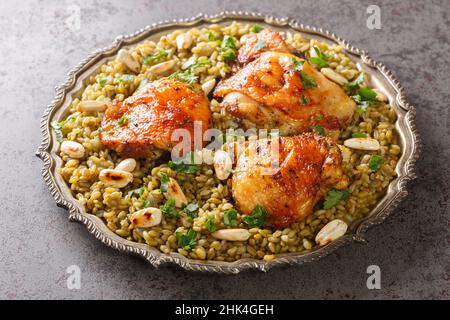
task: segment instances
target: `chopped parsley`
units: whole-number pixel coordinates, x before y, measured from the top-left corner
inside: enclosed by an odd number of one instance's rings
[[[217,227],[215,223],[215,216],[213,215],[209,215],[206,219],[204,223],[206,229],[210,232],[215,232],[217,229]]]
[[[194,57],[183,63],[182,70],[174,73],[169,76],[170,79],[176,79],[184,82],[191,85],[198,81],[199,77],[196,73],[196,69],[210,65],[211,65],[211,61],[206,58],[197,59]]]
[[[328,192],[328,193],[325,199],[323,206],[324,209],[329,209],[335,206],[342,200],[344,200],[348,198],[350,194],[350,191],[346,190],[339,190],[333,189]]]
[[[316,132],[323,136],[327,135],[325,130],[322,126],[318,125],[315,126],[312,126],[311,129],[313,132]]]
[[[309,76],[302,72],[303,70],[303,66],[304,62],[302,61],[300,61],[293,57],[291,61],[293,64],[292,68],[299,73],[301,79],[305,90],[308,89],[315,87],[317,87],[317,83]]]
[[[369,88],[365,87],[366,88],[360,88],[357,92],[357,94],[351,97],[358,105],[358,107],[357,111],[360,112],[364,112],[370,104],[372,104],[377,101],[376,100],[376,96],[377,96],[376,92]]]
[[[382,156],[378,155],[372,155],[368,163],[368,167],[373,171],[375,171],[379,170],[379,169],[384,162],[384,160]]]
[[[352,138],[365,138],[368,136],[364,133],[359,132],[355,132],[353,133],[352,134]]]
[[[257,24],[254,25],[250,28],[250,32],[253,33],[257,33],[261,32],[264,28],[261,26]]]
[[[62,130],[68,121],[72,122],[76,120],[74,119],[76,118],[72,117],[65,120],[59,122],[55,121],[54,120],[51,124],[51,127],[54,129],[57,141],[60,142],[63,140],[63,135]]]
[[[236,47],[237,40],[233,36],[225,35],[221,43],[221,55],[225,60],[232,61],[236,60],[237,56],[237,45]]]
[[[186,233],[180,232],[176,232],[176,238],[179,246],[186,250],[190,250],[196,245],[197,241],[196,242],[197,234],[193,229],[188,229],[190,230]]]
[[[176,202],[175,199],[171,198],[170,197],[161,207],[160,205],[160,209],[164,216],[168,217],[169,218],[179,218],[179,213],[175,206]]]
[[[162,59],[163,58],[168,56],[168,53],[169,52],[161,50],[163,51],[159,51],[151,55],[149,55],[143,58],[144,63],[147,64],[151,64]]]
[[[232,208],[231,208],[224,212],[223,220],[224,224],[228,226],[237,226],[237,215],[238,213],[236,209]]]
[[[117,122],[117,126],[119,127],[127,123],[128,123],[129,120],[127,116],[125,115],[123,115]]]
[[[211,41],[215,41],[217,40],[213,32],[210,31],[208,34],[208,40]]]
[[[319,67],[320,68],[328,67],[328,65],[327,61],[329,57],[329,55],[322,53],[318,47],[315,47],[313,48],[316,53],[317,56],[315,57],[310,57],[309,62]]]
[[[353,95],[357,93],[356,92],[364,83],[365,77],[365,73],[363,72],[361,72],[358,77],[354,80],[346,84],[345,87],[346,90],[349,95]]]
[[[198,204],[194,203],[190,203],[184,208],[190,222],[194,221],[192,220],[198,217],[198,214],[199,208]]]
[[[128,192],[128,196],[130,196],[130,197],[134,195],[136,195],[140,198],[141,198],[143,194],[146,190],[146,187],[142,187],[140,188],[136,188],[138,189],[131,190]]]
[[[102,87],[107,83],[108,79],[107,77],[100,77],[98,78],[97,79],[97,84],[98,82],[101,87]]]
[[[258,39],[255,43],[255,49],[259,51],[266,47],[266,41],[262,39]]]
[[[120,76],[118,80],[116,80],[120,83],[129,83],[133,82],[135,77],[134,76],[134,75],[129,74],[125,74],[121,76]]]
[[[161,174],[161,179],[160,190],[162,193],[166,193],[168,190],[169,185],[170,181],[170,178],[164,173]]]
[[[252,228],[255,227],[260,227],[264,225],[267,214],[267,211],[262,207],[258,205],[257,205],[250,215],[244,217],[243,220],[248,226]]]
[[[303,93],[301,97],[301,102],[303,105],[307,105],[309,102],[307,98]]]
[[[147,199],[146,199],[144,200],[143,200],[141,204],[142,206],[142,208],[146,208],[151,206],[151,201]]]
[[[195,164],[189,164],[181,162],[179,162],[169,161],[168,164],[169,168],[178,172],[180,172],[190,174],[195,174],[199,172],[200,168],[200,166]]]

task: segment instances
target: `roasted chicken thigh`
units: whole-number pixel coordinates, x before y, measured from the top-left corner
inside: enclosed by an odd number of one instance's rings
[[[215,97],[223,99],[221,105],[232,115],[243,120],[244,126],[249,127],[255,126],[259,128],[278,128],[283,135],[291,135],[309,131],[315,126],[321,126],[326,129],[327,133],[337,132],[348,124],[356,108],[354,101],[346,95],[342,88],[328,79],[315,69],[307,62],[289,53],[273,52],[263,52],[259,57],[242,68],[229,78],[220,82],[214,92]]]
[[[237,159],[236,167],[232,177],[232,193],[238,209],[245,215],[249,215],[258,206],[264,207],[268,214],[267,226],[283,227],[300,220],[312,213],[314,207],[326,194],[331,188],[344,189],[348,186],[348,179],[342,168],[342,160],[339,148],[330,138],[311,133],[291,137],[279,137],[278,142],[272,139],[263,139],[250,142]],[[278,156],[272,150],[278,150]],[[278,168],[272,164],[278,163]],[[274,143],[278,143],[274,149]]]
[[[194,142],[194,121],[201,123],[202,133],[210,127],[211,115],[207,97],[199,89],[198,92],[183,82],[170,79],[161,79],[148,84],[137,93],[121,102],[116,100],[107,109],[102,124],[102,130],[100,136],[102,143],[109,148],[114,150],[123,157],[130,157],[137,158],[147,156],[154,149],[169,150],[179,142],[171,139],[174,129],[186,129],[191,135],[191,141]]]

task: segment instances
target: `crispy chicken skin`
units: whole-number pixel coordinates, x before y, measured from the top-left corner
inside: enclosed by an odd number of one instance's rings
[[[177,80],[161,79],[148,84],[137,93],[121,102],[115,100],[107,109],[102,124],[102,130],[100,134],[101,142],[107,147],[116,151],[120,156],[138,158],[148,156],[155,148],[163,150],[170,150],[179,141],[172,141],[171,137],[173,130],[181,128],[189,130],[193,142],[194,121],[202,121],[202,133],[211,126],[211,115],[207,98],[202,92],[198,93],[186,84]],[[122,124],[118,123],[119,119],[123,119]]]
[[[280,137],[278,141],[279,158],[279,169],[275,169],[269,175],[271,161],[274,157],[270,150],[275,141],[264,139],[250,142],[242,154],[238,157],[235,171],[232,177],[232,192],[238,209],[244,214],[249,215],[259,205],[266,209],[269,215],[265,225],[280,228],[301,220],[312,213],[314,206],[321,200],[331,188],[344,189],[348,186],[348,178],[343,172],[341,155],[338,146],[328,137],[324,137],[311,133],[291,137]]]
[[[302,60],[289,53],[271,52],[265,52],[227,79],[220,82],[216,88],[214,94],[216,98],[223,98],[222,107],[235,117],[250,121],[260,128],[279,128],[282,135],[290,135],[310,131],[312,126],[320,125],[329,131],[338,131],[348,124],[356,107],[354,101],[349,98],[341,87],[327,79],[307,62],[303,63],[302,73],[308,76],[316,82],[318,86],[305,89],[299,72],[295,70],[293,59]]]
[[[238,52],[238,62],[240,65],[244,65],[254,60],[261,55],[261,53],[269,51],[276,52],[280,52],[289,53],[290,50],[280,33],[273,31],[269,29],[265,29],[258,33],[253,33],[245,35],[241,38],[242,45]]]

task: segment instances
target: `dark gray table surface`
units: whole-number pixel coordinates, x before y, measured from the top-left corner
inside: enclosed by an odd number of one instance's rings
[[[324,298],[366,299],[393,298],[449,298],[450,276],[449,190],[450,136],[450,57],[450,1],[367,1],[239,0],[175,1],[168,0],[148,1],[21,1],[0,1],[0,100],[1,136],[0,167],[0,210],[2,229],[0,233],[0,298],[66,298],[156,299],[251,298],[281,299]],[[68,222],[66,210],[57,208],[41,177],[41,161],[33,155],[40,141],[39,120],[44,109],[54,96],[54,86],[63,82],[67,72],[87,55],[98,48],[110,44],[117,35],[130,33],[144,26],[161,20],[194,16],[200,12],[217,13],[224,10],[244,10],[293,17],[306,24],[324,27],[345,38],[394,70],[406,89],[410,102],[417,107],[417,124],[425,145],[417,167],[419,178],[410,185],[410,194],[387,221],[368,232],[368,245],[352,244],[317,262],[305,265],[274,269],[268,273],[253,272],[232,276],[189,273],[176,268],[153,269],[142,260],[113,250],[99,243],[80,225]],[[375,3],[381,8],[382,30],[369,30],[366,26],[367,6]],[[381,290],[369,290],[366,286],[366,267],[373,264],[381,267]],[[81,290],[68,290],[66,268],[77,264],[81,270]],[[66,22],[73,5],[82,9],[80,30],[71,31]]]

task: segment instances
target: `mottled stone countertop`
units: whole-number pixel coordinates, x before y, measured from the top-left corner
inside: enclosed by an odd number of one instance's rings
[[[449,166],[450,160],[450,54],[450,1],[389,1],[263,0],[226,2],[221,0],[93,1],[81,0],[59,1],[26,1],[19,6],[17,1],[0,1],[0,79],[1,105],[0,208],[2,230],[0,234],[0,298],[12,299],[25,298],[137,299],[234,298],[298,299],[355,298],[370,299],[393,298],[449,298],[450,276]],[[110,44],[117,35],[130,33],[148,24],[167,19],[192,17],[200,12],[217,13],[224,10],[256,11],[281,16],[290,16],[306,24],[324,27],[345,38],[391,68],[404,85],[410,102],[417,107],[417,124],[423,139],[424,148],[417,166],[419,178],[410,185],[410,193],[387,222],[368,231],[368,245],[352,244],[315,263],[272,270],[268,273],[252,272],[234,276],[194,274],[175,268],[153,269],[141,259],[123,254],[103,245],[89,234],[83,226],[68,222],[66,211],[56,206],[41,177],[41,161],[33,155],[40,141],[39,120],[44,109],[54,96],[54,86],[63,82],[67,72],[87,55],[98,48]],[[382,30],[370,30],[366,27],[367,7],[376,3],[381,9]],[[369,290],[366,286],[366,268],[373,264],[381,267],[381,290]],[[81,269],[81,290],[68,290],[66,268],[77,264]],[[73,6],[80,8],[80,30],[71,31],[66,22]]]

